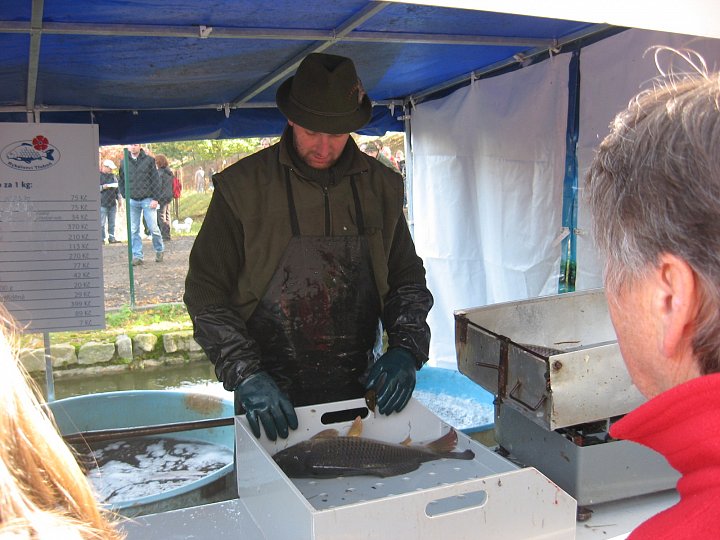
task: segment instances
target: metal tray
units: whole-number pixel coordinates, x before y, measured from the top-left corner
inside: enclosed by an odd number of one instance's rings
[[[455,311],[458,370],[499,398],[503,405],[511,407],[543,427],[550,430],[591,422],[625,414],[645,401],[631,380],[623,361],[609,315],[603,289],[551,296]]]

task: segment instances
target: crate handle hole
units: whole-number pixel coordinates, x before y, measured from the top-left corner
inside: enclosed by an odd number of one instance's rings
[[[360,408],[347,409],[327,412],[321,415],[321,421],[323,425],[327,425],[352,421],[359,416],[364,419],[368,416],[369,410],[365,407],[358,407]]]
[[[487,504],[488,497],[486,490],[479,490],[470,492],[463,494],[434,500],[429,502],[425,509],[425,515],[431,518],[468,509],[477,508],[481,508]]]

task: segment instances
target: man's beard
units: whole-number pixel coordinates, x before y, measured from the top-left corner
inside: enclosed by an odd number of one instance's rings
[[[297,155],[302,161],[307,166],[317,170],[326,170],[334,166],[340,158],[342,153],[330,161],[322,163],[322,166],[318,167],[319,166],[313,164],[310,157],[313,153],[312,150],[308,151],[303,154],[298,146],[296,141],[293,136],[293,146]]]

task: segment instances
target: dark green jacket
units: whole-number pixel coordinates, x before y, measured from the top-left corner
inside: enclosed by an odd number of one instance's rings
[[[118,176],[119,180],[119,191],[122,196],[130,199],[139,200],[149,198],[155,200],[159,200],[161,195],[161,185],[160,178],[157,171],[155,159],[147,154],[141,149],[136,160],[129,155],[127,159],[128,169],[127,173],[130,181],[130,193],[126,197],[125,174],[124,168],[125,160],[123,159],[120,164]]]
[[[415,354],[419,367],[428,359],[429,331],[425,319],[432,304],[432,297],[426,287],[422,261],[416,254],[403,212],[403,182],[401,176],[360,151],[351,137],[337,166],[316,178],[307,178],[313,173],[293,164],[299,160],[291,146],[291,132],[287,129],[280,143],[247,157],[214,176],[215,190],[202,227],[191,251],[184,299],[194,323],[196,339],[216,366],[216,373],[228,390],[234,389],[241,380],[258,370],[259,351],[253,341],[232,336],[248,336],[243,322],[249,318],[263,294],[291,237],[291,231],[284,172],[289,169],[301,235],[357,235],[357,229],[354,203],[349,178],[355,176],[361,201],[377,287],[383,304],[382,321],[388,333],[390,346],[403,346]]]

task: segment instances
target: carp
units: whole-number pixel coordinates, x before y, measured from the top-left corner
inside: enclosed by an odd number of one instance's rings
[[[347,436],[340,436],[337,430],[331,429],[319,433],[310,439],[296,444],[275,454],[272,458],[289,478],[331,478],[343,476],[368,476],[389,477],[409,473],[419,468],[422,463],[444,458],[466,460],[472,460],[475,456],[472,450],[468,449],[462,452],[454,452],[458,439],[457,432],[453,429],[438,439],[425,445],[408,445],[409,441],[399,444],[390,443],[358,436],[357,419]]]
[[[47,160],[54,161],[54,149],[49,149],[42,151],[37,150],[29,143],[23,143],[8,152],[7,158],[11,160],[20,161],[29,164],[33,161],[45,159]]]

